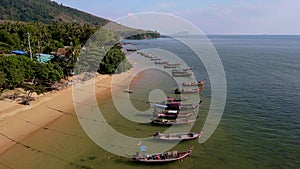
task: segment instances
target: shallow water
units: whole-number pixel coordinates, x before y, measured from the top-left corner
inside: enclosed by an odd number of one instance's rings
[[[262,169],[296,169],[300,168],[300,147],[299,143],[300,137],[300,80],[299,76],[300,68],[300,36],[209,36],[221,59],[225,70],[227,82],[227,98],[225,110],[221,121],[215,133],[203,144],[199,144],[197,140],[179,143],[174,149],[181,150],[186,150],[193,146],[194,148],[192,158],[170,164],[149,166],[129,162],[128,158],[117,156],[104,150],[91,141],[81,128],[75,115],[65,115],[60,119],[46,126],[48,129],[38,131],[29,138],[24,139],[23,142],[39,150],[40,152],[17,145],[1,156],[1,162],[12,168],[80,168],[84,166],[96,168],[183,168],[230,169],[234,168],[251,169],[255,168]],[[197,121],[191,130],[199,131],[204,124],[210,104],[210,87],[209,78],[204,66],[197,59],[190,50],[174,39],[166,38],[148,40],[132,41],[137,49],[162,49],[154,52],[158,55],[163,53],[162,48],[179,56],[194,69],[197,81],[207,77],[207,88],[201,94],[202,102]],[[137,74],[130,84],[129,89],[134,91],[129,95],[131,103],[137,110],[144,111],[151,108],[147,101],[152,101],[148,94],[154,89],[159,89],[167,95],[172,95],[172,90],[178,87],[169,74],[154,69],[150,69]],[[107,98],[99,97],[98,103],[106,119],[114,129],[126,135],[134,137],[146,137],[158,130],[163,131],[167,128],[132,122],[119,114],[114,105],[111,97]],[[159,66],[142,57],[143,64],[135,65],[141,67],[152,64],[154,68]],[[139,117],[150,121],[151,114],[144,113]],[[192,80],[184,78],[180,81]]]

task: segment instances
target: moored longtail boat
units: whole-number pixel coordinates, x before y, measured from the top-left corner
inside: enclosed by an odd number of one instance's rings
[[[167,97],[167,99],[165,100],[170,101],[184,101],[189,99],[185,97],[186,98],[177,98]]]
[[[203,86],[206,81],[206,79],[204,79],[198,82],[183,82],[182,85],[185,86]]]
[[[166,105],[163,101],[163,103],[155,103],[154,106],[157,107],[164,108],[168,110],[181,110],[196,109],[202,102],[202,100],[200,100],[199,104],[192,104],[186,103],[188,104],[174,103],[175,102],[171,103],[166,103]]]
[[[155,111],[153,112],[153,116],[159,118],[173,119],[180,118],[189,117],[193,115],[195,113],[190,112],[186,113],[179,113],[179,110],[166,110],[162,111]]]
[[[152,58],[149,60],[153,61],[157,61],[162,59],[160,58]]]
[[[202,91],[203,89],[204,88],[190,89],[186,89],[182,88],[184,89],[175,89],[174,93],[175,91],[175,94],[185,94],[194,93],[198,93]]]
[[[135,48],[128,48],[125,50],[130,51],[137,51],[137,49]]]
[[[196,119],[179,118],[178,118],[176,119],[155,119],[151,121],[151,124],[154,125],[164,126],[179,125],[186,125],[192,123],[196,121]]]
[[[188,77],[192,75],[192,73],[191,68],[186,68],[188,69],[173,69],[172,71],[172,75],[175,77]]]
[[[179,63],[175,63],[171,64],[173,63],[168,63],[168,64],[163,67],[166,68],[177,68],[181,65]]]
[[[158,64],[167,64],[169,62],[165,61],[156,61],[153,63]]]
[[[192,140],[200,137],[203,132],[202,131],[198,132],[194,132],[178,133],[166,134],[162,134],[158,131],[154,134],[153,135],[153,139],[165,141],[181,141]]]
[[[172,76],[177,77],[188,77],[192,76],[192,73],[190,72],[184,72],[180,73],[176,72],[172,72]]]
[[[188,150],[190,151],[182,152],[174,151],[159,153],[148,154],[144,154],[140,155],[139,153],[136,153],[131,159],[132,162],[149,163],[165,163],[177,161],[182,160],[186,158],[191,156],[193,147]]]
[[[179,63],[170,63],[167,65],[175,65],[179,66],[181,64]]]

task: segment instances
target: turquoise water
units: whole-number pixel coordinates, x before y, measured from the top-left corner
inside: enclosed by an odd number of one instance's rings
[[[197,150],[202,151],[197,153],[193,161],[195,165],[187,167],[194,168],[286,168],[300,168],[300,104],[300,36],[209,36],[219,55],[223,64],[225,70],[227,82],[227,98],[225,110],[220,124],[212,137]],[[167,38],[149,40],[131,41],[137,49],[157,48],[170,51],[181,57],[189,65],[194,68],[196,78],[200,80],[205,77],[209,79],[206,71],[192,51],[174,39]],[[210,97],[210,85],[208,79],[207,88],[202,94],[207,105],[203,107],[203,112],[207,111]],[[204,122],[200,122],[199,127]]]

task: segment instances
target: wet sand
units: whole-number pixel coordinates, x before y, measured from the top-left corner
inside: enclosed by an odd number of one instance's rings
[[[136,168],[164,168],[164,166],[142,166],[130,162],[128,158],[117,156],[106,151],[92,141],[86,134],[82,128],[75,113],[72,98],[72,88],[67,89],[56,93],[51,93],[41,97],[30,106],[31,108],[27,110],[17,109],[15,110],[21,110],[13,115],[3,118],[0,124],[1,138],[0,147],[2,152],[0,156],[0,168],[26,169],[75,168],[121,168],[125,169]],[[107,110],[105,117],[115,129],[125,134],[143,138],[156,131],[162,129],[158,127],[151,127],[147,124],[140,125],[131,122],[125,119],[118,113],[111,113],[117,111],[113,109],[111,94],[111,83],[118,84],[113,88],[123,93],[127,83],[132,80],[133,75],[137,75],[132,83],[136,83],[136,80],[141,78],[142,74],[136,74],[142,66],[136,63],[130,71],[117,75],[109,76],[97,75],[96,82],[92,80],[84,83],[88,86],[95,84],[95,91],[99,107],[104,110]],[[194,159],[188,159],[182,162],[169,164],[167,167],[172,168],[182,168]],[[193,143],[183,143],[176,147],[180,150],[185,150],[193,145],[196,151],[197,141]],[[133,152],[123,152],[126,153],[135,153]]]
[[[76,145],[92,145],[96,146],[83,131],[79,123],[74,109],[74,105],[72,95],[72,86],[71,86],[63,90],[49,93],[43,96],[38,97],[29,106],[25,106],[5,101],[0,102],[1,107],[0,116],[0,168],[40,168],[42,163],[45,163],[42,168],[64,168],[63,166],[67,165],[80,167],[82,165],[73,164],[72,160],[78,156],[78,150],[82,153],[87,147],[81,147],[83,149],[76,149]],[[134,68],[124,73],[110,76],[108,75],[96,75],[96,77],[83,83],[87,87],[91,85],[95,87],[95,91],[97,99],[102,98],[109,98],[111,94],[111,83],[114,78],[114,83],[118,83],[117,90],[124,91],[122,84],[126,84],[131,78],[136,70]],[[28,160],[33,165],[23,166],[26,162],[22,160]],[[79,162],[84,162],[84,159],[80,159]],[[93,157],[87,157],[89,160],[93,159]]]

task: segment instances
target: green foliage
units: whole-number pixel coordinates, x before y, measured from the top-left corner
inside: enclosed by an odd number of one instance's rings
[[[59,81],[63,76],[62,70],[60,68],[57,64],[50,64],[52,63],[47,64],[36,62],[30,59],[25,56],[6,56],[0,58],[0,72],[0,76],[4,77],[4,83],[1,79],[0,85],[3,88],[10,88],[12,89],[16,87],[24,87],[24,86],[28,88],[28,83],[37,86],[42,86],[46,87],[50,85],[55,82]]]
[[[71,53],[68,54],[64,56],[62,56],[56,55],[51,61],[51,63],[54,63],[60,67],[62,72],[63,72],[64,77],[66,78],[71,75],[72,75],[76,62],[76,57]]]
[[[75,70],[76,74],[78,74],[84,72],[95,72],[99,69],[99,64],[107,53],[111,47],[118,43],[118,39],[117,35],[113,32],[109,30],[103,28],[99,28],[87,42],[84,47],[84,50],[81,50],[78,61],[76,64]]]
[[[30,40],[33,53],[50,53],[56,50],[65,46],[69,46],[80,47],[85,43],[96,30],[96,28],[92,26],[86,25],[81,25],[77,23],[61,23],[55,22],[47,25],[39,22],[23,23],[16,22],[14,23],[7,22],[0,24],[0,50],[7,52],[13,49],[17,49],[22,50],[29,52],[28,43],[27,33],[30,33]]]
[[[6,81],[6,74],[4,72],[0,71],[0,94],[1,92],[4,88],[4,85]]]
[[[102,74],[109,74],[120,73],[130,69],[132,66],[127,60],[125,54],[121,49],[121,45],[119,44],[117,44],[114,46],[109,50],[101,61],[99,67],[98,72]]]
[[[4,72],[6,75],[6,79],[4,86],[6,88],[13,88],[22,85],[24,81],[26,73],[25,75],[26,68],[25,70],[25,65],[27,65],[27,63],[26,62],[22,63],[18,57],[10,56],[8,57],[1,57],[0,60],[0,71]]]
[[[48,0],[0,0],[0,20],[8,20],[28,22],[39,21],[37,22],[49,23],[57,21],[62,22],[76,22],[82,24],[87,24],[97,26],[102,26],[109,22],[105,19],[98,17],[92,15],[72,8],[66,7],[55,2]]]
[[[133,34],[135,35],[131,35],[125,38],[128,39],[139,39],[137,40],[141,39],[145,39],[158,38],[160,37],[160,33],[156,32],[157,31],[153,32],[149,31],[148,32],[144,32]]]

